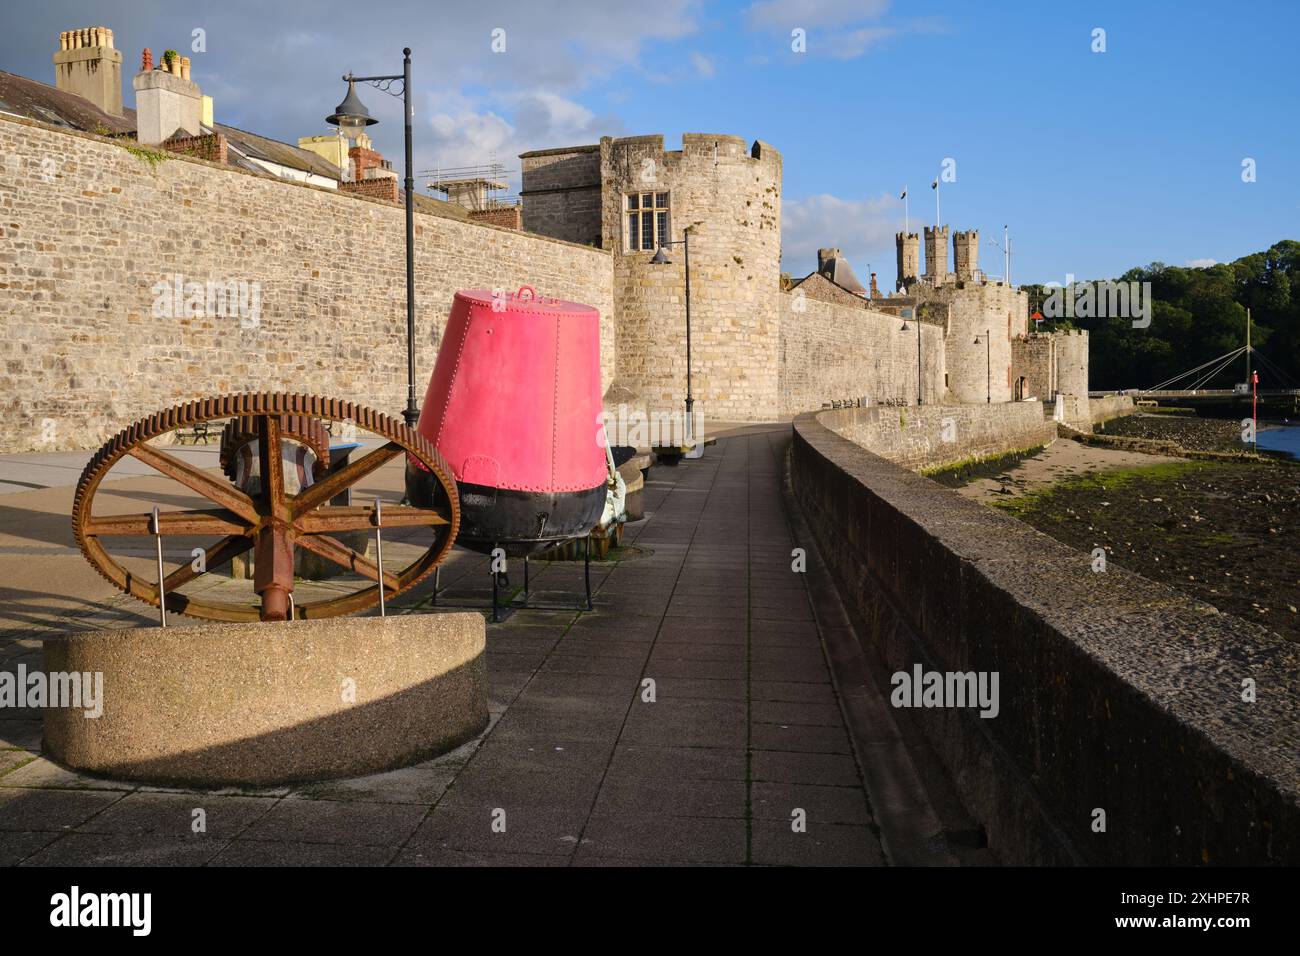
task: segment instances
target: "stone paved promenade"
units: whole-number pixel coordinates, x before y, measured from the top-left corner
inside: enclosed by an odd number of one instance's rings
[[[373,777],[264,791],[206,792],[151,788],[75,775],[41,757],[39,712],[0,712],[0,864],[381,865],[881,864],[887,862],[956,862],[925,837],[938,828],[854,647],[826,594],[815,557],[807,575],[791,572],[791,551],[796,541],[781,484],[788,425],[723,436],[703,459],[654,469],[646,489],[647,518],[629,526],[621,559],[592,565],[596,612],[519,611],[488,630],[487,662],[492,723],[483,737],[435,761]],[[40,667],[39,635],[52,631],[27,596],[21,609],[7,608],[0,669]],[[65,626],[134,626],[146,609],[103,586]],[[484,558],[458,551],[443,573],[444,603],[487,593]],[[534,596],[551,601],[580,588],[582,565],[533,562]],[[397,606],[401,613],[433,612],[427,584]],[[206,834],[191,832],[195,809],[206,812]],[[806,812],[806,833],[791,828],[795,809]],[[504,811],[505,833],[492,829],[497,811]],[[824,646],[839,659],[833,678]],[[643,700],[647,680],[653,681],[654,702]],[[5,551],[4,568],[24,560]],[[23,493],[5,499],[21,511]]]

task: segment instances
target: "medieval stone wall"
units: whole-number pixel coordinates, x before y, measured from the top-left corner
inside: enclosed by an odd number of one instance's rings
[[[795,293],[781,293],[780,322],[780,416],[790,417],[837,400],[867,399],[872,405],[890,401],[915,405],[917,395],[917,337],[915,321],[908,320],[908,331],[903,331],[899,318],[855,305],[840,304],[808,296],[801,301]],[[921,363],[922,397],[927,404],[942,401],[945,369],[942,325],[921,322]]]
[[[670,265],[651,264],[654,251],[627,247],[627,195],[668,193],[670,238],[676,242],[690,228],[692,348],[692,386],[698,409],[713,420],[769,420],[778,416],[779,284],[781,156],[773,148],[757,141],[751,150],[743,138],[709,134],[683,134],[681,151],[665,151],[662,135],[602,140],[603,245],[614,252],[614,296],[620,346],[617,382],[651,409],[680,407],[686,384],[685,255],[681,245],[669,246]]]
[[[522,217],[525,230],[580,244],[600,246],[602,230],[601,193],[601,155],[599,146],[576,147],[534,151],[521,155],[523,212]]]
[[[1025,379],[1020,398],[1036,398],[1045,402],[1051,401],[1057,389],[1057,378],[1055,336],[1044,333],[1032,333],[1015,339],[1011,342],[1013,390],[1016,379]]]
[[[1001,283],[949,283],[937,287],[919,284],[911,290],[923,302],[933,307],[946,306],[949,312],[946,340],[946,364],[949,375],[947,401],[954,404],[985,403],[988,398],[994,403],[1011,401],[1012,396],[1011,339],[1025,332],[1028,303],[1026,294]],[[985,344],[986,336],[991,339],[991,347]]]
[[[404,211],[401,207],[176,156],[152,165],[113,141],[0,116],[0,451],[91,448],[145,413],[195,398],[245,390],[292,390],[356,400],[397,415],[406,392]],[[515,289],[525,283],[543,293],[591,304],[602,314],[602,378],[607,386],[614,373],[615,349],[610,253],[509,230],[416,213],[417,389],[422,400],[455,290],[470,287]],[[178,276],[181,283],[214,284],[215,301],[199,296],[194,314],[170,294]]]

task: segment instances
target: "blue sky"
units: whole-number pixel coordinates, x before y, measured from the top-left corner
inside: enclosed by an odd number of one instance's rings
[[[893,287],[893,233],[902,226],[901,186],[910,186],[912,226],[934,221],[932,181],[945,158],[955,159],[957,179],[941,186],[943,220],[1000,241],[1004,222],[1011,227],[1016,282],[1107,276],[1157,259],[1172,264],[1232,259],[1300,234],[1300,129],[1295,122],[1300,5],[1293,2],[1217,3],[974,3],[871,0],[767,0],[717,3],[505,0],[472,3],[401,0],[277,5],[251,1],[52,2],[4,6],[0,68],[50,82],[59,30],[102,24],[114,28],[128,76],[138,68],[140,47],[175,48],[192,56],[194,79],[215,99],[217,120],[290,141],[327,130],[322,119],[342,97],[341,72],[399,72],[402,45],[415,49],[417,167],[499,160],[517,169],[520,150],[596,141],[601,136],[662,132],[674,149],[683,131],[728,133],[768,141],[784,154],[783,268],[799,275],[812,270],[818,245],[840,245],[864,280],[869,264]],[[401,106],[374,90],[361,92],[381,122],[373,131],[378,146],[390,159],[401,160]],[[981,261],[989,273],[1002,273],[1001,252],[984,240]],[[1255,159],[1257,182],[1242,183],[1242,160]],[[791,51],[793,29],[806,30],[806,53]],[[506,52],[491,51],[493,29],[505,29]],[[1105,29],[1106,52],[1092,53],[1094,28]],[[203,29],[207,51],[191,52],[193,29]]]

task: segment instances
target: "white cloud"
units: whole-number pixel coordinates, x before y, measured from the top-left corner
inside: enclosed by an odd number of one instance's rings
[[[761,0],[748,7],[744,13],[750,29],[771,33],[784,38],[795,28],[807,30],[807,49],[810,55],[823,55],[842,60],[858,58],[887,41],[903,34],[940,32],[945,28],[942,20],[935,18],[916,18],[885,23],[872,23],[882,19],[890,7],[888,0]]]
[[[786,32],[796,27],[838,27],[878,18],[886,12],[889,6],[889,0],[760,0],[746,9],[746,17],[752,28]]]
[[[1185,261],[1185,266],[1189,268],[1206,268],[1217,264],[1217,260],[1212,258],[1198,258]]]
[[[891,27],[867,27],[843,33],[839,33],[823,38],[822,43],[830,56],[836,59],[852,59],[862,55],[885,40],[899,34],[899,29]]]
[[[845,199],[829,194],[819,194],[800,200],[784,200],[782,206],[782,269],[798,277],[816,269],[817,248],[836,247],[842,251],[865,285],[868,280],[868,263],[879,274],[892,274],[894,232],[898,231],[899,202],[889,193],[870,199]]]
[[[710,78],[714,76],[715,72],[715,66],[711,58],[697,51],[693,51],[690,55],[691,63],[699,77],[704,78]]]
[[[421,147],[417,161],[417,168],[443,168],[499,162],[511,171],[512,188],[518,188],[518,154],[531,149],[596,143],[602,135],[617,135],[623,132],[622,123],[614,116],[599,116],[577,102],[551,92],[528,90],[502,93],[483,101],[450,93],[430,97],[442,108],[431,114],[426,127],[431,136],[420,136]]]

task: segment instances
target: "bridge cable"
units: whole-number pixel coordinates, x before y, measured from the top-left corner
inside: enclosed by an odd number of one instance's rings
[[[1146,392],[1165,390],[1170,385],[1182,379],[1190,377],[1200,372],[1206,368],[1225,359],[1229,362],[1242,354],[1245,350],[1244,346],[1233,351],[1212,359],[1192,369],[1179,374],[1159,384],[1146,389],[1139,390]]]

